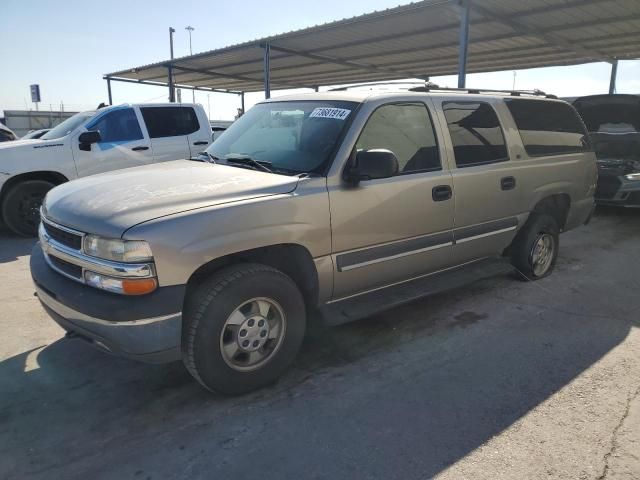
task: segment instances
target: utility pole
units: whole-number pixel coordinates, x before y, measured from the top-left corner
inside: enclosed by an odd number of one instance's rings
[[[169,95],[169,100],[171,103],[175,102],[175,95],[174,88],[172,67],[171,62],[168,67],[168,73]],[[174,57],[173,44],[173,35],[175,32],[175,28],[169,27],[170,45],[170,58],[172,61]]]
[[[187,30],[189,34],[189,47],[190,55],[193,55],[192,50],[192,32],[196,29],[190,25],[184,28]],[[193,89],[192,92],[192,98],[194,105],[195,103],[195,89]]]
[[[169,28],[170,40],[170,59],[174,59],[173,40],[173,34],[175,33],[175,29],[171,27]]]

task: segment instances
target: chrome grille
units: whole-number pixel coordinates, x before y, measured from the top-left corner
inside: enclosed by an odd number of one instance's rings
[[[76,250],[81,250],[82,246],[82,236],[65,229],[58,227],[43,219],[43,226],[48,236],[59,243],[69,248]]]

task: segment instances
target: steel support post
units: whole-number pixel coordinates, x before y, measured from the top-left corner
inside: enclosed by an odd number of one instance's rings
[[[264,68],[264,88],[265,98],[268,99],[270,98],[270,92],[271,88],[270,81],[270,46],[268,42],[262,45],[264,52],[264,60],[263,64]]]
[[[174,87],[173,78],[172,66],[169,64],[167,67],[168,72],[168,76],[169,98],[169,102],[174,103],[175,101],[175,91]]]
[[[471,0],[461,0],[461,13],[459,33],[459,48],[458,71],[458,88],[466,88],[466,72],[468,52],[470,15],[470,6]]]
[[[616,89],[617,74],[618,66],[618,61],[616,58],[611,64],[611,72],[609,88],[609,93],[610,95],[615,93]]]
[[[112,97],[111,82],[110,78],[106,78],[108,94],[108,101],[109,105],[111,105],[113,104]]]

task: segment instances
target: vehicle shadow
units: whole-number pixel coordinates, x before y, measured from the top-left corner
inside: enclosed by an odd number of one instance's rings
[[[37,238],[27,238],[21,237],[10,232],[0,225],[0,264],[15,261],[18,257],[30,254],[34,244],[37,242]]]
[[[431,478],[491,439],[576,378],[624,340],[631,328],[640,326],[632,313],[640,308],[636,286],[620,280],[624,265],[640,254],[640,231],[630,224],[615,250],[607,246],[615,234],[597,233],[617,222],[619,216],[599,213],[583,235],[567,234],[555,275],[536,283],[515,282],[508,274],[398,308],[355,323],[333,328],[313,326],[294,368],[276,385],[241,397],[231,398],[209,394],[190,378],[180,363],[161,366],[139,364],[102,354],[79,340],[62,340],[0,362],[0,433],[1,477],[29,478],[255,478],[256,471],[266,478]],[[602,296],[606,276],[613,277],[615,287]],[[591,262],[595,250],[606,258]]]
[[[193,465],[192,479],[214,472],[210,478],[249,478],[251,470],[272,471],[274,478],[292,478],[309,469],[327,473],[319,478],[341,478],[355,467],[367,478],[389,478],[409,460],[408,476],[419,471],[428,479],[489,440],[586,370],[627,336],[632,323],[623,319],[586,317],[570,314],[534,313],[535,308],[506,304],[498,311],[457,310],[456,305],[469,295],[490,295],[512,280],[502,278],[492,288],[476,287],[469,291],[446,294],[357,323],[336,328],[314,328],[293,371],[273,387],[235,399],[211,395],[190,378],[180,363],[163,366],[142,365],[104,355],[78,340],[60,340],[39,351],[23,353],[0,364],[0,423],[9,471],[17,476],[81,478],[105,475],[120,479],[140,471],[155,478],[162,472],[179,473],[185,461]],[[269,451],[280,451],[283,461],[274,467],[271,453],[253,453],[250,466],[243,459],[246,451],[263,442],[265,433],[270,432]],[[60,456],[58,445],[64,445],[70,455]]]

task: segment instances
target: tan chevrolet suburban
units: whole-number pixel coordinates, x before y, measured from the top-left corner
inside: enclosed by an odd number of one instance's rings
[[[537,280],[551,273],[558,255],[559,233],[584,224],[592,214],[597,177],[596,160],[580,118],[570,104],[541,95],[446,91],[366,92],[327,93],[282,97],[259,103],[239,119],[196,160],[182,160],[101,174],[61,185],[48,193],[43,205],[39,239],[31,258],[31,272],[41,304],[70,335],[83,338],[112,353],[152,362],[182,360],[193,376],[206,388],[233,395],[263,386],[282,376],[300,348],[309,316],[316,314],[335,325],[426,295],[514,267],[524,279]]]

